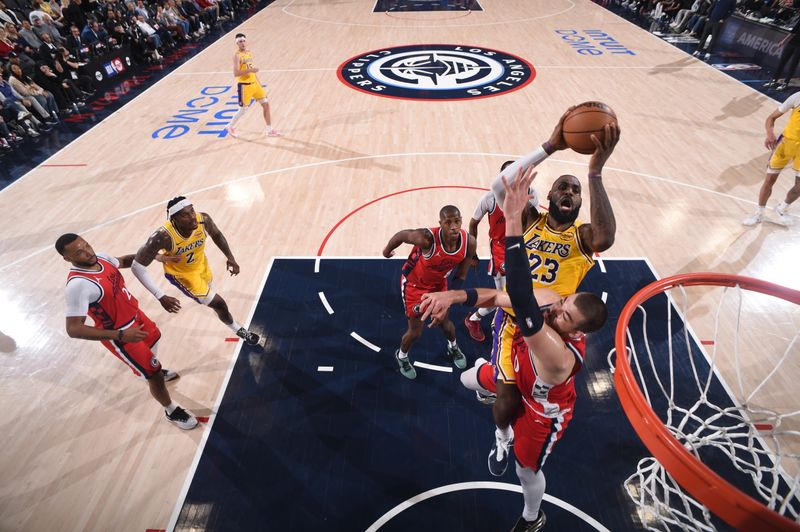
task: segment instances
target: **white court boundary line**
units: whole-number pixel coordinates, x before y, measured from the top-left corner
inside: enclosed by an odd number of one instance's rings
[[[364,338],[354,331],[350,332],[350,336],[359,342],[372,350],[376,352],[380,352],[381,348],[370,342]]]
[[[424,363],[425,362],[414,361],[413,364],[414,366],[426,369],[434,370],[435,371],[453,373],[453,369],[450,367],[435,365]]]
[[[404,25],[382,24],[353,23],[349,22],[333,21],[308,17],[292,13],[288,10],[296,0],[291,0],[288,4],[280,9],[285,15],[313,22],[343,26],[370,27],[374,27],[386,29],[416,29],[474,27],[488,26],[506,24],[510,24],[533,21],[557,16],[567,12],[575,8],[577,4],[572,0],[563,0],[570,5],[561,11],[549,14],[519,19],[513,19],[501,21],[470,24],[446,24],[424,25]],[[383,15],[383,13],[376,13],[372,12],[368,15]]]
[[[324,293],[325,292],[319,291],[318,295],[322,303],[329,315],[335,314],[334,313],[334,311],[330,305]]]
[[[229,180],[186,192],[186,196],[193,195],[228,186],[240,182],[274,174],[349,162],[396,157],[446,156],[465,157],[504,157],[521,158],[521,155],[500,153],[480,152],[403,152],[362,156],[333,160],[319,161],[278,169],[262,172]],[[650,174],[606,166],[605,169],[679,186],[708,193],[751,205],[756,205],[756,201],[745,199],[723,192]],[[79,230],[78,233],[82,235],[113,224],[154,208],[163,208],[169,198],[160,202],[145,206],[91,227]],[[1,272],[53,248],[50,244],[4,265],[0,266]],[[588,162],[573,161],[549,158],[551,162],[588,167]]]
[[[176,502],[166,530],[173,531],[177,523],[178,518],[183,507],[190,486],[195,474],[214,423],[223,397],[227,389],[234,367],[244,343],[238,342],[231,360],[226,374],[217,396],[206,426],[183,485]],[[268,263],[258,291],[246,321],[243,324],[248,327],[254,315],[273,265],[275,258],[271,258]]]
[[[432,489],[419,494],[399,504],[387,512],[370,526],[365,532],[376,532],[393,518],[414,505],[442,494],[475,489],[485,489],[506,491],[523,494],[521,486],[513,484],[487,481],[474,481],[447,485]],[[543,500],[561,508],[571,513],[599,531],[604,532],[611,532],[596,520],[578,508],[562,500],[545,493]]]

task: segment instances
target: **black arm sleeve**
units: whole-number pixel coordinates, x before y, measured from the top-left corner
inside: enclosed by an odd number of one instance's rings
[[[537,333],[543,327],[544,319],[532,289],[529,262],[525,252],[525,244],[522,236],[506,237],[506,254],[505,259],[506,267],[507,289],[517,321],[523,336],[531,336]]]

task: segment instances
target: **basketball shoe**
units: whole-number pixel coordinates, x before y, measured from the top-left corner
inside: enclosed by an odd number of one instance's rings
[[[537,532],[542,531],[546,522],[546,517],[543,511],[540,509],[538,516],[534,521],[527,521],[521,516],[512,530],[512,532]]]
[[[198,422],[196,418],[190,413],[178,405],[171,414],[165,413],[167,419],[183,430],[190,430],[197,426]]]
[[[480,320],[477,321],[471,320],[472,313],[465,318],[464,323],[471,338],[478,342],[483,342],[485,339],[485,335],[481,328],[481,324]]]
[[[760,211],[754,213],[743,220],[742,224],[746,226],[753,226],[763,221],[763,213]]]
[[[266,132],[266,136],[269,137],[281,137],[282,135],[280,132],[272,128],[268,128]]]
[[[776,208],[775,211],[777,218],[777,223],[787,227],[792,225],[792,220],[790,215],[786,211],[782,211],[778,208]]]
[[[483,404],[488,405],[493,405],[496,401],[496,394],[485,394],[477,390],[476,391],[476,396],[478,401]]]
[[[162,369],[161,372],[163,376],[165,382],[168,382],[179,378],[180,377],[178,373],[172,370],[166,369]]]
[[[236,333],[237,336],[241,338],[249,345],[258,345],[260,338],[258,334],[250,332],[243,327],[241,327]]]
[[[235,128],[231,127],[226,127],[225,129],[228,135],[233,138],[237,138],[239,137],[238,133]]]
[[[490,473],[494,476],[501,477],[506,471],[508,466],[510,454],[513,447],[513,437],[507,440],[503,439],[496,430],[496,436],[495,441],[490,451],[488,458],[488,466]]]
[[[466,357],[457,345],[452,346],[454,347],[447,347],[447,355],[453,362],[457,369],[465,369],[467,365]]]
[[[417,375],[416,371],[410,361],[408,357],[402,358],[399,356],[400,350],[398,349],[395,353],[395,357],[399,367],[401,374],[405,377],[411,380],[415,379]]]

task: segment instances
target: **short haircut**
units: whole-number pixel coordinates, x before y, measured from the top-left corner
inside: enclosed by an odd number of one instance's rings
[[[501,171],[505,170],[506,168],[515,162],[516,161],[510,160],[509,161],[505,161],[501,166]]]
[[[187,199],[183,196],[177,196],[168,201],[167,208],[167,212],[169,216],[169,209],[174,205],[181,201]]]
[[[57,240],[55,244],[56,251],[63,256],[64,254],[65,247],[75,241],[79,236],[79,235],[72,233],[67,233],[60,236]]]
[[[608,311],[605,303],[596,294],[589,292],[578,292],[574,301],[575,305],[583,317],[578,327],[579,330],[585,333],[592,333],[602,328],[606,321],[608,316]]]
[[[246,35],[242,33],[238,33],[235,35],[235,39],[244,38],[246,38]]]
[[[439,215],[440,219],[446,218],[445,217],[447,212],[454,212],[460,216],[460,211],[456,206],[452,205],[446,205],[440,209]]]

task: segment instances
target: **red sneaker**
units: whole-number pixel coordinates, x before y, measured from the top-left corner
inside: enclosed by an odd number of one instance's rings
[[[485,340],[485,335],[482,330],[480,321],[474,321],[470,319],[471,315],[470,313],[465,319],[464,323],[468,331],[471,338],[477,342],[481,342]]]

